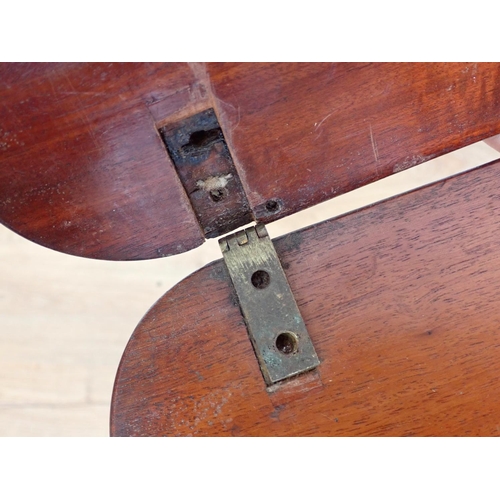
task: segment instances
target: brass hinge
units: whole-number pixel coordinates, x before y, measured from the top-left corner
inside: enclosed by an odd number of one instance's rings
[[[320,363],[273,244],[263,223],[254,227],[240,231],[219,240],[224,259],[239,300],[241,310],[245,319],[250,337],[266,383],[270,385],[314,368]]]

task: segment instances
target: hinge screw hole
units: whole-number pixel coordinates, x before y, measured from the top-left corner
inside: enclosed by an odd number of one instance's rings
[[[214,202],[218,202],[224,199],[226,195],[226,190],[224,189],[214,189],[209,192],[210,197]]]
[[[255,288],[262,289],[266,288],[270,283],[270,274],[263,270],[258,270],[252,274],[251,279],[252,284]]]
[[[281,204],[279,200],[275,199],[271,199],[266,202],[265,207],[268,212],[273,213],[278,212],[281,208]]]
[[[278,350],[283,354],[288,355],[296,353],[298,349],[298,342],[297,337],[293,334],[289,332],[283,332],[278,335],[275,343]]]

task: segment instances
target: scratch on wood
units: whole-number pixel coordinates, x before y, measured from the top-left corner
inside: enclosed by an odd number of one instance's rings
[[[50,84],[54,97],[55,95],[56,97],[57,93],[54,86],[51,75],[55,72],[53,70],[52,72],[48,74],[48,80]]]
[[[79,97],[82,92],[77,91],[70,79],[68,75],[64,73],[65,78],[71,88],[73,93],[77,96],[77,100],[78,100],[81,107],[81,115],[87,127],[86,127],[91,137],[96,149],[99,149],[99,144],[94,133],[92,126],[88,117],[85,111],[84,112],[84,107]],[[51,81],[52,88],[54,88]]]
[[[379,161],[378,150],[373,134],[372,127],[370,123],[369,125],[370,137],[373,151],[376,162],[378,162]]]
[[[334,113],[332,112],[330,113],[322,119],[319,123],[315,123],[315,125],[314,125],[316,129],[319,129],[322,124]]]
[[[86,95],[97,96],[106,95],[106,93],[104,92],[81,91],[64,91],[62,92],[58,92],[57,95]]]

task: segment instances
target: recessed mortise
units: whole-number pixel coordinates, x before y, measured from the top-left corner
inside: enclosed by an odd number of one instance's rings
[[[205,236],[209,238],[221,235],[251,222],[254,218],[237,172],[228,146],[214,110],[211,108],[176,122],[167,124],[157,129],[187,195]]]
[[[298,349],[298,341],[297,336],[290,332],[283,332],[278,335],[275,343],[278,350],[283,354],[288,355],[296,353]]]
[[[251,280],[252,284],[255,288],[262,289],[266,288],[270,283],[270,277],[269,273],[263,270],[258,270],[252,274]]]

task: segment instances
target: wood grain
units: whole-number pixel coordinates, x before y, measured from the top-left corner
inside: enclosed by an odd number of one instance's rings
[[[0,220],[9,227],[32,241],[66,253],[95,258],[121,260],[152,258],[183,252],[201,244],[204,240],[189,202],[156,129],[151,110],[157,101],[182,101],[184,107],[195,99],[198,82],[187,64],[2,64],[0,68],[0,212]]]
[[[318,370],[266,390],[225,266],[220,260],[193,274],[162,297],[139,324],[124,353],[115,382],[111,414],[112,435],[366,435],[500,435],[498,392],[500,388],[500,312],[497,285],[500,280],[500,161],[444,181],[288,235],[274,242],[321,362]]]
[[[128,340],[145,312],[169,289],[202,266],[220,258],[220,250],[216,240],[210,240],[193,251],[163,259],[131,262],[107,261],[80,258],[53,251],[32,243],[0,225],[0,387],[0,436],[109,436],[109,411],[113,385],[119,363]],[[277,237],[403,192],[491,161],[500,156],[482,142],[441,157],[267,225],[271,235]]]
[[[496,63],[391,64],[98,64],[0,64],[0,221],[18,233],[49,248],[76,255],[113,260],[148,259],[184,252],[203,243],[203,235],[157,129],[211,107],[216,112],[255,220],[273,221],[470,143],[500,133],[500,65]]]
[[[265,222],[279,218],[352,190],[445,153],[494,135],[500,131],[500,65],[496,63],[479,64],[445,63],[366,63],[312,64],[265,64],[250,67],[244,64],[208,64],[208,70],[221,123],[257,221]],[[281,209],[277,212],[266,211],[266,202],[271,199],[279,200]]]

